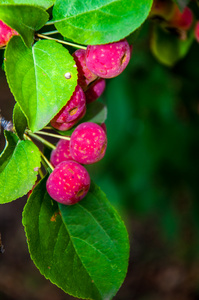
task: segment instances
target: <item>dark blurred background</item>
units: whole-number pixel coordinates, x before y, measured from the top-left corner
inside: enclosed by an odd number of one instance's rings
[[[88,168],[91,176],[107,195],[108,198],[122,216],[128,229],[131,246],[131,251],[128,274],[120,290],[114,299],[119,300],[199,300],[199,119],[199,45],[194,42],[187,56],[172,68],[161,66],[152,55],[149,49],[149,29],[147,23],[134,45],[132,58],[126,70],[118,77],[107,81],[107,88],[102,98],[108,105],[108,118],[106,122],[108,135],[108,148],[105,158],[99,163]],[[59,300],[76,299],[67,295],[44,278],[35,267],[29,256],[24,231],[21,222],[21,214],[26,201],[26,197],[0,207],[0,230],[5,251],[0,257],[0,300]],[[7,85],[4,73],[0,71],[0,104],[1,114],[9,121],[12,117],[12,112],[14,105],[14,100]],[[2,131],[0,137],[0,149],[4,149],[5,141]],[[4,51],[0,51],[1,58]]]

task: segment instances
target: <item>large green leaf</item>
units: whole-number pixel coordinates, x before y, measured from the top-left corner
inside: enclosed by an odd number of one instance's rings
[[[18,136],[22,141],[24,133],[24,132],[27,126],[27,122],[26,118],[23,113],[18,103],[16,103],[13,112],[13,122],[15,130]]]
[[[5,131],[5,135],[7,142],[6,148],[3,152],[0,157],[0,203],[7,203],[12,201],[26,194],[31,189],[35,182],[37,177],[38,170],[40,166],[40,154],[38,148],[30,141],[20,141],[13,133]]]
[[[157,59],[162,63],[168,66],[172,66],[186,55],[190,48],[194,39],[193,32],[191,31],[187,33],[188,35],[186,39],[185,40],[181,39],[175,34],[166,31],[159,26],[154,26],[152,31],[151,40],[151,48],[152,52]]]
[[[93,183],[88,194],[82,201],[72,206],[61,205],[52,200],[46,191],[46,180],[44,179],[36,186],[25,207],[23,215],[23,224],[24,224],[31,256],[34,262],[44,276],[60,287],[66,292],[76,297],[99,300],[112,299],[121,285],[125,277],[127,268],[129,251],[129,246],[127,233],[124,224],[117,213],[110,204],[101,190]]]
[[[144,22],[148,15],[152,4],[152,0],[108,0],[93,0],[89,1],[73,0],[57,0],[53,9],[53,18],[55,26],[62,35],[79,43],[86,44],[103,44],[119,40],[125,37],[135,30]]]
[[[5,55],[6,59],[5,64],[5,68],[8,82],[15,99],[19,104],[24,113],[27,118],[29,126],[32,131],[37,131],[44,127],[58,112],[65,105],[72,95],[77,84],[77,70],[73,58],[63,46],[53,41],[42,40],[35,44],[32,49],[27,49],[20,38],[21,37],[13,37],[8,44]],[[65,78],[65,73],[70,73],[72,78],[68,79]]]
[[[55,1],[56,0],[0,0],[0,4],[27,4],[36,6],[40,6],[46,9],[53,5]]]
[[[1,6],[0,4],[0,19],[6,23],[9,26],[14,29],[22,36],[23,40],[28,47],[32,47],[31,46],[33,42],[34,32],[40,29],[48,20],[49,16],[47,12],[42,8],[34,6],[26,5],[6,5],[2,4]]]

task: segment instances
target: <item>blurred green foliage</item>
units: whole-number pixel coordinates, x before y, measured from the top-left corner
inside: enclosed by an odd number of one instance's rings
[[[89,171],[91,175],[106,193],[108,198],[120,211],[124,209],[131,213],[133,217],[142,219],[153,218],[162,238],[171,243],[171,247],[175,247],[180,258],[192,259],[198,254],[199,246],[199,186],[198,181],[199,159],[199,87],[198,83],[199,71],[197,64],[199,44],[194,42],[187,56],[172,68],[168,68],[157,62],[150,52],[148,39],[150,27],[146,24],[134,46],[131,62],[124,73],[118,77],[109,81],[103,98],[108,104],[108,118],[106,122],[108,137],[108,148],[105,158],[97,165],[90,166]]]

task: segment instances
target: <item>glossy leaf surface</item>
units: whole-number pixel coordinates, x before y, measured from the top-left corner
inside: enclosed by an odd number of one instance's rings
[[[72,95],[77,84],[77,70],[73,58],[63,46],[53,41],[49,41],[43,40],[36,43],[32,49],[27,49],[20,38],[21,37],[13,37],[8,44],[6,51],[6,57],[5,66],[7,78],[12,92],[28,120],[29,128],[33,131],[39,130],[49,123],[50,121],[68,101]],[[65,78],[65,73],[70,73],[72,78],[68,79]]]
[[[52,200],[46,191],[46,181],[44,179],[37,185],[29,199],[23,214],[23,222],[25,229],[32,259],[43,275],[61,288],[66,292],[76,297],[91,299],[111,299],[115,294],[124,280],[127,268],[129,250],[128,237],[124,224],[117,213],[110,204],[101,190],[93,183],[87,196],[81,201],[75,205],[69,206],[58,204]]]
[[[7,203],[12,201],[26,194],[31,189],[35,182],[37,177],[38,170],[40,166],[40,154],[38,148],[30,141],[20,141],[15,134],[5,131],[5,135],[7,143],[5,148],[0,157],[0,203]]]
[[[0,3],[0,20],[4,21],[7,25],[16,30],[21,36],[23,40],[27,47],[31,47],[32,43],[33,43],[34,31],[36,31],[40,29],[48,20],[49,16],[48,14],[43,8],[35,6],[25,5],[1,5]]]
[[[90,1],[72,0],[57,0],[54,6],[53,13],[53,18],[56,28],[62,35],[79,43],[86,44],[104,44],[119,40],[125,37],[138,28],[146,20],[152,4],[152,0],[130,0],[132,1],[124,0],[94,0]]]

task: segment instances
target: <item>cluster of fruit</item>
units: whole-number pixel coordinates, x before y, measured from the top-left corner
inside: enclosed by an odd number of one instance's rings
[[[70,205],[76,203],[85,197],[90,187],[90,177],[87,171],[83,165],[96,163],[104,157],[107,145],[106,129],[104,124],[100,125],[89,122],[79,124],[72,134],[70,140],[61,139],[58,143],[56,149],[52,151],[50,161],[55,168],[47,180],[47,191],[52,198],[60,203]],[[103,92],[105,88],[105,78],[110,78],[115,77],[121,73],[126,67],[130,59],[131,53],[131,49],[127,41],[124,39],[120,41],[104,45],[89,45],[86,50],[82,49],[75,51],[73,55],[78,71],[78,84],[71,98],[56,116],[50,122],[53,127],[62,131],[67,130],[72,127],[85,115],[86,109],[86,104],[95,101]],[[65,77],[70,79],[70,73],[66,73]]]
[[[47,191],[52,198],[60,203],[70,205],[76,203],[86,196],[90,186],[90,177],[84,165],[96,163],[104,157],[106,151],[107,143],[106,129],[104,124],[99,125],[91,122],[86,122],[77,126],[68,140],[64,139],[60,139],[55,150],[52,151],[50,160],[53,167],[54,168],[47,181]],[[85,49],[78,49],[73,53],[74,65],[78,72],[78,81],[74,92],[71,98],[66,104],[50,122],[52,127],[61,131],[67,131],[80,121],[84,116],[86,112],[86,105],[98,99],[102,94],[106,85],[105,79],[115,77],[122,73],[128,64],[131,56],[132,48],[125,39],[119,41],[103,45],[90,45]],[[159,21],[161,26],[170,31],[177,33],[181,39],[186,39],[187,32],[191,27],[193,23],[193,12],[187,7],[181,12],[176,3],[172,0],[154,0],[149,17]],[[7,26],[4,22],[0,21],[0,47],[5,46],[13,35],[19,35],[16,31]],[[199,24],[197,21],[195,32],[196,39],[199,41]],[[64,75],[67,80],[71,78],[70,71]]]
[[[89,122],[79,124],[72,134],[70,140],[60,139],[55,150],[52,151],[51,158],[51,163],[54,168],[47,181],[47,190],[50,196],[55,200],[63,204],[71,205],[79,201],[84,198],[88,191],[90,186],[90,177],[86,169],[82,164],[93,164],[100,160],[104,157],[107,145],[106,128],[104,123],[100,125]],[[105,88],[105,78],[112,78],[118,76],[126,67],[129,62],[132,48],[129,45],[125,38],[117,42],[103,45],[89,45],[86,49],[80,49],[74,52],[73,56],[78,72],[78,83],[72,96],[66,104],[50,122],[53,127],[61,131],[65,131],[69,129],[79,122],[86,112],[86,104],[91,103],[101,96]],[[13,35],[19,34],[0,20],[0,47],[5,46]],[[72,74],[66,73],[64,78],[70,79]]]
[[[109,44],[88,46],[86,50],[82,49],[78,49],[72,54],[75,61],[78,72],[78,84],[71,98],[67,103],[51,121],[51,125],[55,128],[62,131],[68,130],[72,127],[81,119],[82,119],[86,112],[86,104],[90,103],[98,99],[102,94],[106,85],[105,78],[113,78],[120,74],[126,67],[130,59],[131,51],[130,47],[127,41],[124,39],[121,41]],[[69,72],[65,74],[66,79],[70,79],[71,75]]]

